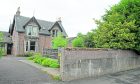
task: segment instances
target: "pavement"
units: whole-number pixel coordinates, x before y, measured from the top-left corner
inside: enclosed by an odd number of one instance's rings
[[[114,74],[106,75],[96,78],[87,78],[76,80],[65,82],[54,80],[46,73],[45,73],[39,69],[29,65],[29,64],[24,63],[19,61],[19,60],[23,60],[26,58],[18,57],[7,56],[9,57],[4,57],[0,59],[0,84],[140,84],[140,68],[132,70],[116,73]]]
[[[54,80],[56,78],[54,77],[59,77],[60,79],[60,69],[59,68],[55,68],[45,67],[36,63],[33,62],[33,61],[25,59],[23,59],[19,60],[19,61],[30,65],[38,69],[42,70],[42,71],[47,73],[48,74],[52,77],[53,77]]]

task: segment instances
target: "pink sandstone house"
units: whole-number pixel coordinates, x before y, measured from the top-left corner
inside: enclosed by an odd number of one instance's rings
[[[51,48],[51,43],[52,37],[54,37],[58,35],[58,33],[63,33],[61,34],[65,37],[67,37],[67,35],[61,23],[61,20],[54,22],[53,22],[42,20],[37,19],[33,16],[32,18],[26,17],[20,15],[20,9],[19,7],[13,19],[13,21],[11,25],[10,24],[9,32],[11,36],[12,40],[12,42],[13,44],[8,47],[12,47],[8,49],[11,49],[11,53],[14,55],[23,55],[27,52],[31,51],[38,52],[42,53],[44,48]]]

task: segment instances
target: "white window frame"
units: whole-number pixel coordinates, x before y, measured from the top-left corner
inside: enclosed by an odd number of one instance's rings
[[[39,30],[38,26],[31,25],[27,25],[25,29],[26,31],[26,35],[29,36],[38,37],[39,35]],[[34,29],[36,29],[36,34],[34,34]],[[31,31],[31,35],[28,34],[29,31]],[[30,26],[30,27],[29,28],[29,26]]]
[[[57,37],[58,35],[58,30],[57,29],[53,29],[52,32],[52,37]]]
[[[33,40],[27,40],[29,41],[26,41],[24,42],[25,46],[24,44],[25,50],[25,52],[32,51],[34,50],[30,50],[31,44],[30,46],[31,42],[32,41],[36,42],[35,43],[35,48],[34,52],[37,52],[37,48],[38,46],[37,41]],[[28,48],[27,50],[25,49]],[[29,46],[26,46],[27,45]]]

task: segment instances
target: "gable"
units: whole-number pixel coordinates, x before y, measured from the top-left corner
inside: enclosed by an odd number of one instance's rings
[[[36,17],[33,17],[23,26],[24,28],[28,25],[35,25],[39,27],[40,30],[41,28],[41,27],[38,22],[35,18]]]
[[[52,26],[51,30],[50,28],[49,31],[50,31],[54,29],[60,30],[62,33],[63,31],[62,29],[57,22]]]
[[[51,31],[54,29],[59,29],[64,36],[67,37],[67,35],[60,21],[56,21],[54,25],[48,30]]]

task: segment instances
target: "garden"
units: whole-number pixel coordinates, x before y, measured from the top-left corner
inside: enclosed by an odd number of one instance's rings
[[[43,56],[39,53],[28,53],[28,57],[29,55],[28,60],[34,61],[33,62],[43,66],[46,67],[55,68],[59,68],[60,67],[59,60],[57,59],[49,58],[49,56]]]

